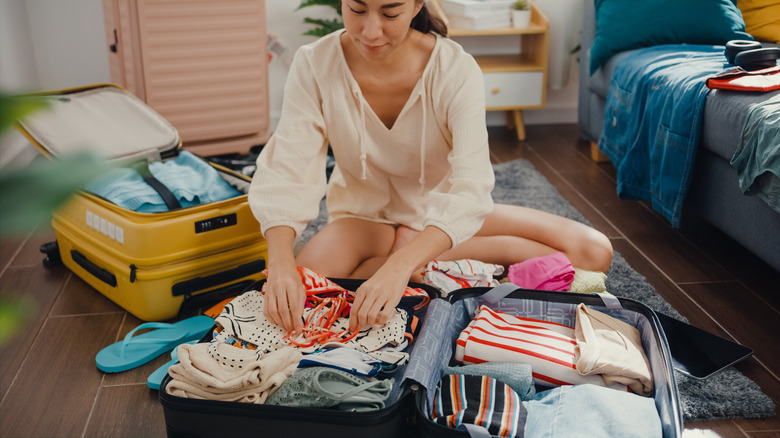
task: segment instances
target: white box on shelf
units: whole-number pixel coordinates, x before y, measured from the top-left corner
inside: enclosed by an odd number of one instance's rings
[[[468,30],[483,30],[511,26],[511,15],[508,11],[503,12],[483,14],[472,16],[466,16],[454,14],[447,14],[450,27]]]
[[[487,1],[477,0],[442,0],[441,5],[444,12],[449,15],[449,14],[474,17],[481,14],[503,12],[509,13],[515,0],[491,0]]]

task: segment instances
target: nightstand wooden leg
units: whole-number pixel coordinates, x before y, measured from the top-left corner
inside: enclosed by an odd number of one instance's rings
[[[524,125],[523,114],[521,110],[513,110],[514,122],[514,126],[517,132],[517,137],[519,141],[523,141],[526,137],[526,133]]]
[[[610,161],[607,155],[600,151],[596,142],[590,142],[590,146],[591,158],[593,161],[601,163],[602,162],[608,162]]]

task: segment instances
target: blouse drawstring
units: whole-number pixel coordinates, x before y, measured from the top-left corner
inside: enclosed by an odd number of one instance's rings
[[[365,123],[366,123],[365,114],[364,100],[362,99],[359,91],[355,89],[353,84],[353,92],[355,97],[359,104],[360,125],[360,129],[358,133],[358,141],[360,149],[360,154],[359,158],[361,163],[361,180],[365,181],[367,178],[367,156],[365,142],[365,130],[366,132]]]
[[[357,85],[353,84],[352,88],[353,96],[357,101],[359,107],[360,127],[358,133],[358,141],[360,150],[361,176],[361,180],[365,181],[367,178],[367,155],[365,142],[366,128],[365,104]],[[418,181],[420,186],[418,194],[422,197],[425,193],[425,169],[426,149],[425,145],[426,137],[426,133],[427,115],[425,93],[419,90],[418,95],[421,101],[422,109],[422,124],[420,142],[420,177]]]
[[[425,143],[426,139],[426,126],[427,122],[426,117],[427,113],[426,108],[426,99],[424,93],[421,91],[419,95],[422,107],[422,125],[420,143],[420,158],[421,162],[420,167],[420,179],[419,177],[420,190],[419,195],[422,197],[425,193],[425,165],[426,147]]]

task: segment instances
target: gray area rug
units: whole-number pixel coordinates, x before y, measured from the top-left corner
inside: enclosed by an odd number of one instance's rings
[[[761,391],[758,385],[733,367],[730,367],[704,380],[694,379],[675,371],[679,392],[679,398],[685,421],[697,421],[740,418],[767,418],[775,415],[775,407],[771,399]],[[496,181],[493,197],[496,203],[522,205],[554,213],[590,225],[588,221],[567,201],[560,195],[555,187],[548,182],[546,178],[535,170],[530,162],[522,159],[494,166]],[[643,276],[630,267],[621,254],[615,253],[611,267],[608,273],[607,288],[614,295],[635,300],[643,303],[655,311],[684,320],[676,310],[658,294]],[[320,216],[309,224],[302,236],[302,241],[306,241],[321,227],[326,223],[326,214],[323,200],[320,210]]]

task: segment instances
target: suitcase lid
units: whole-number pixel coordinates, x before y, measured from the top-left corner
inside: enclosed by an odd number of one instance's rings
[[[27,99],[43,99],[48,103],[48,107],[35,112],[18,121],[17,127],[44,155],[57,157],[83,151],[91,151],[111,160],[147,158],[151,161],[158,160],[162,157],[176,154],[181,146],[181,141],[177,130],[157,112],[127,90],[112,84],[101,84],[74,89],[29,94],[21,97]]]

